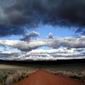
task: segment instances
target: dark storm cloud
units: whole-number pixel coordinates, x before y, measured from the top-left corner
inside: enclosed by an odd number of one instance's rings
[[[22,26],[27,24],[31,26],[35,26],[40,22],[44,23],[43,24],[62,25],[78,26],[81,27],[81,26],[85,26],[85,0],[0,0],[0,32],[2,32],[2,29],[4,34],[6,30],[7,31],[6,27],[9,27],[9,33],[7,33],[7,35],[10,34],[17,34],[13,31],[10,30],[17,30],[15,31],[19,32],[17,31],[22,29],[16,29],[17,26]],[[10,28],[10,26],[15,26],[14,28]],[[3,30],[2,26],[3,24],[4,28]],[[0,35],[4,35],[2,34],[0,34]],[[23,30],[24,32],[24,27]],[[84,28],[79,28],[82,29]]]
[[[57,23],[64,24],[62,23],[68,24],[81,25],[85,25],[85,0],[17,0],[15,5],[14,8],[16,11],[20,12],[20,13],[23,17],[27,19],[27,21],[31,22],[35,22],[36,24],[36,21],[42,20],[44,24],[45,23],[55,24]]]
[[[0,26],[0,37],[1,37],[14,34],[16,35],[23,34],[25,33],[25,29],[16,27],[12,28],[14,27],[11,28],[6,26]]]

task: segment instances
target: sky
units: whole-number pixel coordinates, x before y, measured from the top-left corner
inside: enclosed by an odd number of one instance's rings
[[[69,26],[69,30],[73,25],[74,27],[74,32],[76,28],[77,33],[78,32],[82,31],[85,35],[85,0],[0,0],[0,37],[4,36],[13,35],[17,35],[24,34],[28,28],[29,31],[32,27],[35,31],[35,27],[36,29],[38,24],[39,26],[39,23],[41,23],[45,25],[48,24],[54,26],[58,26],[56,25],[63,26]],[[63,31],[64,28],[65,27],[61,27]],[[45,29],[43,28],[43,30],[47,30]],[[40,28],[42,28],[41,26]],[[48,30],[48,27],[47,28]],[[57,27],[56,28],[57,30]]]
[[[54,26],[46,24],[46,25],[39,24],[37,27],[38,28],[33,29],[32,27],[31,30],[27,30],[26,34],[27,32],[28,34],[32,32],[33,31],[40,33],[39,34],[38,38],[40,39],[44,39],[48,38],[48,34],[51,33],[52,33],[55,38],[60,37],[68,37],[66,36],[70,37],[75,35],[75,33],[72,29],[68,29],[68,27],[62,26]],[[18,40],[22,38],[24,36],[16,35],[11,35],[9,36],[5,36],[0,38],[0,39],[4,40],[8,39],[9,40]],[[17,50],[12,48],[6,47],[8,48],[0,47],[0,50],[6,50],[4,51],[8,50],[12,50],[16,51]],[[46,46],[44,46],[40,48],[44,49],[48,49],[48,47]],[[62,30],[62,28],[63,28],[63,29]],[[64,30],[64,28],[65,28],[65,29]]]
[[[39,32],[40,34],[39,38],[47,38],[49,33],[52,33],[55,37],[59,37],[76,36],[78,32],[79,33],[83,33],[85,36],[85,0],[0,0],[0,39],[8,39],[15,40],[20,39],[25,36],[26,33],[29,33],[33,31]]]
[[[72,29],[68,29],[68,27],[61,26],[57,26],[47,25],[39,25],[37,29],[35,31],[39,32],[40,33],[40,37],[43,38],[47,37],[49,33],[51,33],[56,37],[60,37],[73,36],[75,35],[74,31]],[[43,28],[44,28],[44,29],[43,30]],[[63,29],[62,30],[62,28],[63,28]]]
[[[31,32],[31,36],[33,34],[32,32],[34,31],[39,33],[40,35],[38,37],[39,39],[48,38],[48,34],[51,33],[52,33],[55,38],[60,37],[65,38],[63,37],[68,37],[72,36],[72,40],[71,43],[68,39],[66,43],[65,44],[63,39],[63,41],[64,42],[59,45],[64,45],[76,47],[82,47],[83,50],[83,45],[85,48],[85,38],[79,37],[80,40],[73,38],[76,36],[85,35],[85,0],[0,0],[0,40],[17,40],[22,40],[22,39],[27,37],[26,34],[30,34]],[[19,50],[11,48],[12,47],[6,47],[0,46],[0,51],[5,51],[9,50],[10,51],[14,51],[14,50],[18,52]],[[56,42],[52,43],[51,47],[53,47],[58,46],[54,44],[60,43]],[[21,45],[20,47],[24,48],[26,46]],[[42,48],[45,49],[46,49],[46,46]],[[34,48],[30,49],[33,50]],[[28,49],[30,47],[29,45]],[[76,50],[78,49],[76,48],[75,48]],[[38,44],[39,46],[39,41]],[[75,43],[74,41],[75,39]],[[10,45],[10,41],[9,42]],[[4,41],[3,43],[5,43]],[[85,49],[84,50],[85,52]]]
[[[30,32],[34,31],[39,33],[39,37],[37,37],[42,39],[43,38],[47,38],[49,33],[52,33],[54,37],[69,37],[74,36],[77,34],[74,32],[75,31],[71,29],[71,26],[69,30],[68,27],[64,26],[60,26],[56,25],[58,26],[47,25],[49,24],[45,25],[40,24],[40,26],[39,24],[37,28],[36,26],[36,28],[31,30],[27,30],[26,34],[27,33],[32,33]],[[17,40],[23,37],[24,36],[18,35],[13,35],[9,36],[1,37],[0,39],[6,39],[13,40]]]

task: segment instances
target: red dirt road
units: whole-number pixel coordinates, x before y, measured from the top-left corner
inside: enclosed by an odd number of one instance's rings
[[[14,85],[83,85],[82,82],[79,81],[71,78],[69,78],[66,76],[65,76],[58,74],[54,75],[54,74],[44,70],[39,70],[29,75],[29,77],[24,79],[24,80],[21,81]]]

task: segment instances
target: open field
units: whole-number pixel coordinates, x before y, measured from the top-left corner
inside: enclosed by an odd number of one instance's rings
[[[22,75],[23,77],[23,74],[27,74],[26,75],[31,73],[37,70],[38,69],[43,69],[51,71],[54,73],[61,73],[72,77],[75,78],[81,79],[82,77],[85,81],[85,62],[75,62],[71,61],[73,62],[58,62],[60,63],[54,62],[0,62],[0,80],[1,84],[0,85],[5,85],[3,84],[7,78],[10,74],[17,74],[15,73],[20,72]]]
[[[67,61],[65,61],[61,62],[63,61],[58,62],[54,61],[55,62],[48,61],[50,62],[14,62],[16,61],[11,62],[5,61],[7,62],[0,61],[0,70],[12,70],[10,69],[15,70],[19,70],[20,69],[21,70],[26,69],[30,71],[38,69],[42,69],[40,68],[45,69],[56,72],[57,71],[66,71],[79,72],[85,71],[85,60],[81,61],[69,61],[71,62]]]

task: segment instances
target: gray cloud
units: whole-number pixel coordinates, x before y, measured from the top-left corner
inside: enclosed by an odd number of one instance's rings
[[[14,40],[0,40],[0,45],[5,46],[13,47],[14,48],[18,48],[20,50],[26,51],[30,51],[30,50],[38,48],[44,46],[46,46],[57,49],[58,48],[62,46],[62,47],[71,48],[85,48],[85,36],[82,36],[78,38],[72,38],[74,37],[70,38],[71,37],[65,38],[61,38],[55,39],[57,38],[53,39],[50,39],[36,40],[28,42],[24,41]]]
[[[18,27],[20,31],[21,31],[21,28],[19,28],[20,27],[27,24],[30,26],[35,26],[40,22],[44,23],[42,24],[60,25],[64,25],[69,26],[67,25],[74,26],[78,26],[82,27],[85,26],[85,0],[0,0],[0,32],[3,32],[1,33],[0,34],[1,35],[3,36],[5,33],[5,35],[12,34],[18,34],[18,29],[15,28]],[[7,34],[4,32],[8,30],[4,28],[9,28],[9,34],[7,31]],[[79,28],[81,29],[76,31],[79,31],[83,29],[85,28]],[[13,32],[15,31],[10,31],[13,30],[17,31],[17,33]],[[23,28],[23,32],[25,29],[26,28]],[[22,35],[22,32],[21,33]]]
[[[21,37],[21,40],[26,41],[28,41],[34,37],[38,37],[39,35],[39,33],[34,31],[31,32],[27,34],[26,33],[22,39]]]
[[[63,46],[63,47],[72,48],[85,48],[85,36],[82,36],[78,38],[72,38],[74,37],[70,38],[71,37],[59,39],[54,39],[53,41],[49,46],[53,48],[57,48]]]
[[[35,42],[36,41],[28,42],[16,40],[0,40],[0,45],[2,46],[6,46],[16,48],[22,51],[30,51],[30,50],[38,48],[42,46],[46,46],[48,43],[42,40],[39,40]]]
[[[81,0],[51,0],[53,1],[49,0],[15,0],[15,3],[11,1],[14,1],[12,0],[7,0],[13,4],[9,6],[4,8],[2,5],[2,7],[4,11],[5,17],[7,14],[8,21],[9,19],[10,24],[16,25],[17,24],[22,24],[27,22],[28,24],[28,22],[31,23],[36,23],[40,20],[42,20],[43,23],[52,23],[50,24],[54,23],[54,24],[58,23],[62,24],[65,23],[69,24],[67,23],[71,24],[70,23],[78,25],[78,24],[80,25],[84,25],[85,18],[84,16],[85,14],[84,10],[85,12],[84,6],[85,8],[85,1],[83,0],[79,1]],[[8,2],[5,0],[4,0],[4,1]]]

